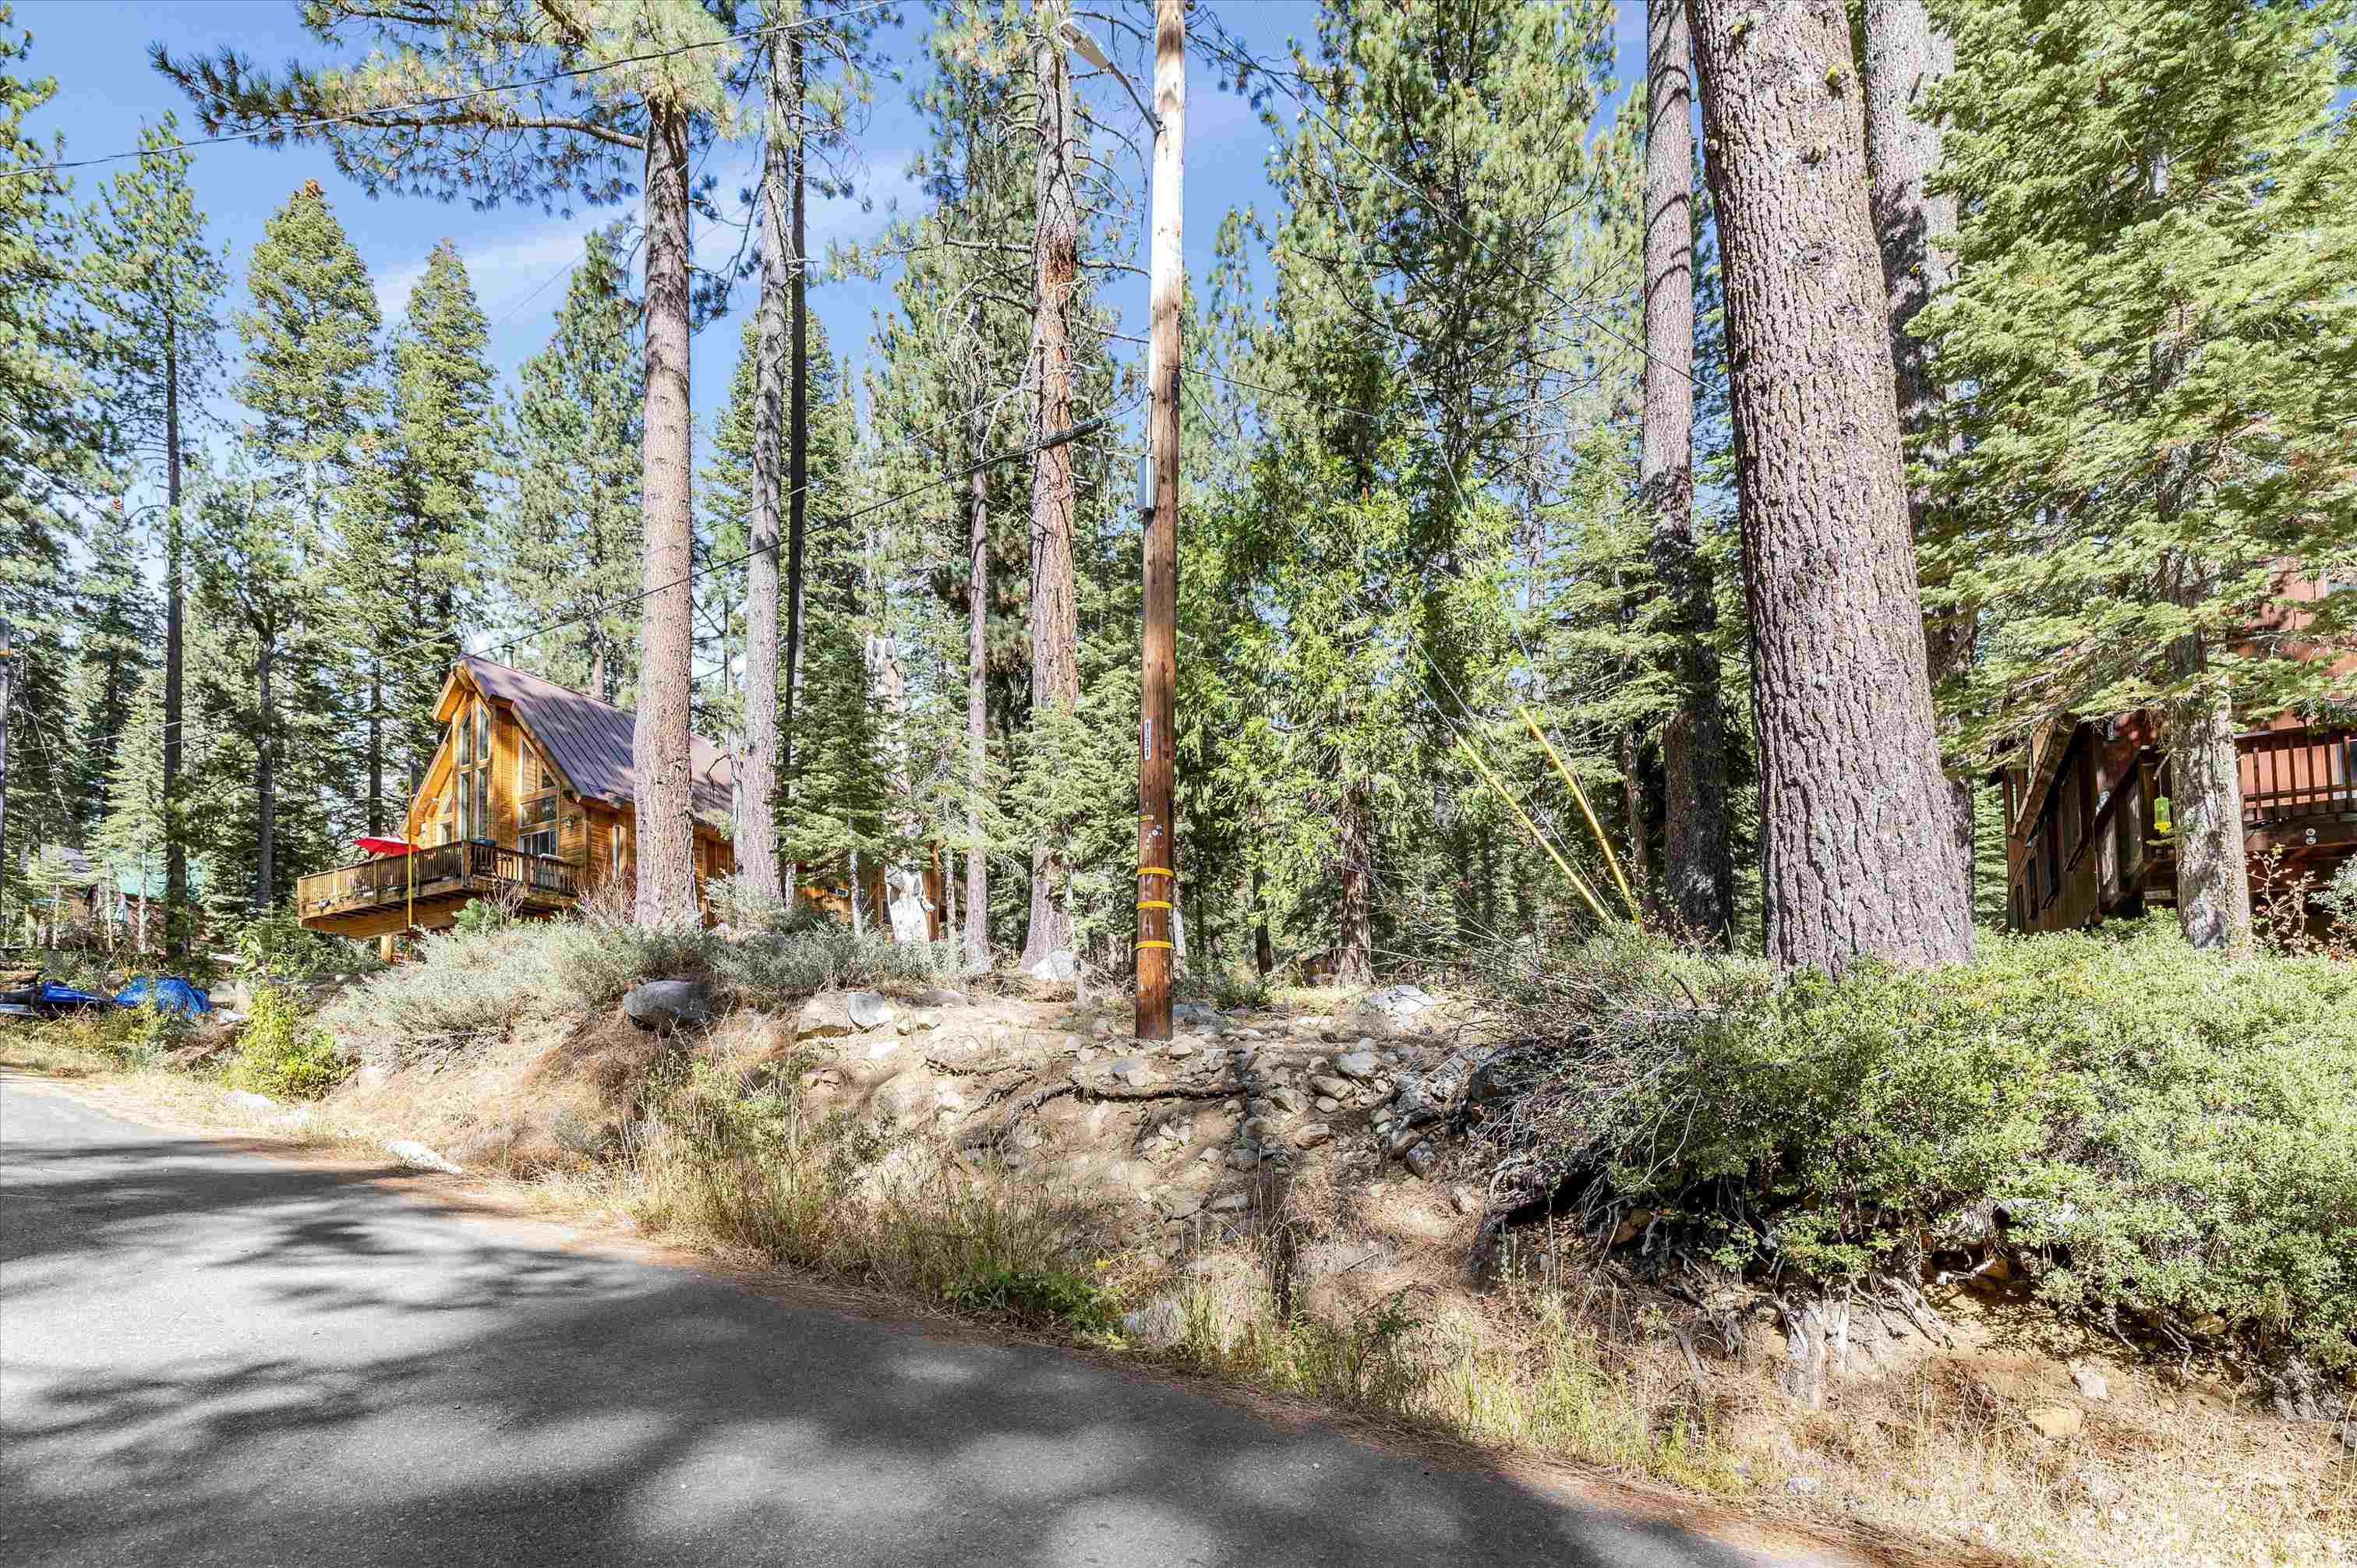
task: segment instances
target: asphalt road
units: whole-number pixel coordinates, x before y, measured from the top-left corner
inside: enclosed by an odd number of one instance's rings
[[[145,1128],[21,1080],[0,1079],[0,1563],[18,1568],[69,1564],[630,1564],[1027,1565],[1397,1564],[1717,1568],[1762,1561],[1659,1521],[1597,1509],[1550,1491],[1383,1452],[1328,1430],[1287,1424],[1052,1350],[970,1342],[829,1309],[785,1305],[690,1269],[563,1250],[542,1234],[457,1217],[350,1172],[305,1167]]]

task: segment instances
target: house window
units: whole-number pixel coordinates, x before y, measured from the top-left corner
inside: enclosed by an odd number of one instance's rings
[[[527,854],[553,856],[556,854],[556,831],[560,792],[555,773],[528,739],[519,744],[517,771],[518,828],[520,847]]]
[[[454,787],[457,837],[463,841],[491,837],[492,824],[489,787],[492,750],[488,706],[472,703],[459,712],[454,728]]]

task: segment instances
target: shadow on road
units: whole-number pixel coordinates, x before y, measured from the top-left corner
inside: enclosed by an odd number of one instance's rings
[[[1051,1350],[931,1339],[917,1327],[777,1303],[686,1271],[509,1243],[369,1184],[369,1175],[274,1165],[175,1139],[16,1144],[13,1128],[0,1195],[0,1321],[5,1324],[0,1556],[15,1563],[1377,1563],[1656,1564],[1706,1568],[1754,1560],[1661,1521],[1586,1511],[1507,1479],[1436,1467],[1318,1430],[1300,1430]]]

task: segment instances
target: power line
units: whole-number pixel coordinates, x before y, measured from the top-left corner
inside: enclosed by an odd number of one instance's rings
[[[165,147],[135,149],[85,158],[56,161],[0,171],[0,176],[12,178],[167,156],[186,150],[322,129],[340,124],[364,124],[378,115],[453,106],[489,96],[587,78],[609,70],[730,45],[758,38],[816,27],[890,5],[891,0],[874,0],[871,4],[830,18],[751,28],[714,38],[447,95],[372,106],[367,109],[270,125],[210,137],[178,141]]]

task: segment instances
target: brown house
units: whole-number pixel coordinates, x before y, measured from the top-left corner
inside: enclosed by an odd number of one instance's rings
[[[439,695],[436,715],[444,736],[405,813],[401,839],[359,841],[370,858],[299,880],[296,910],[306,927],[351,938],[448,928],[467,903],[480,897],[510,900],[524,914],[563,913],[606,883],[634,881],[633,714],[519,670],[468,655],[455,665]],[[710,740],[692,736],[694,868],[699,886],[735,869],[730,817],[732,781],[729,758]]]
[[[2151,714],[2138,711],[2095,721],[2061,717],[2034,731],[2018,764],[2001,770],[2008,878],[2008,928],[2027,931],[2073,929],[2177,901],[2175,843],[2167,803],[2171,796],[2170,769]],[[2357,853],[2357,713],[2343,720],[2311,725],[2289,714],[2236,736],[2246,850],[2255,856],[2279,850],[2285,869],[2323,881]],[[2295,585],[2290,596],[2308,600],[2352,587]],[[2294,642],[2283,650],[2291,657],[2319,656]],[[2342,660],[2334,673],[2357,675],[2357,660]],[[2295,611],[2289,623],[2296,630],[2307,618]]]

